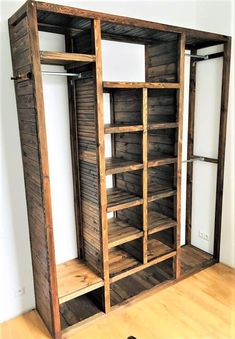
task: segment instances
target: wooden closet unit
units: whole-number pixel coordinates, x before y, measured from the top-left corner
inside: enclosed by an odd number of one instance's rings
[[[219,261],[222,206],[224,162],[227,115],[231,38],[227,36],[101,13],[42,2],[27,1],[9,20],[9,31],[24,173],[33,268],[36,305],[37,310],[53,337],[58,338],[85,319],[106,313],[130,299],[151,289],[169,285]],[[196,64],[204,60],[196,57],[198,49],[223,44],[223,52],[209,54],[208,59],[223,57],[223,67],[218,154],[217,159],[203,157],[204,161],[214,163],[217,168],[217,182],[214,239],[214,255],[207,253],[191,245],[191,228],[193,161],[202,157],[193,153],[194,136]],[[42,85],[41,64],[62,65],[68,74],[68,86],[75,215],[76,220],[78,257],[56,266],[55,258],[47,143]],[[145,45],[145,82],[121,82],[103,81],[101,39]],[[181,184],[183,109],[185,49],[192,51],[189,96],[188,157],[187,177],[186,244],[181,247]],[[66,51],[39,51],[39,31],[61,34],[65,37]],[[103,93],[108,93],[110,100],[110,124],[104,123]],[[112,156],[105,159],[105,137],[108,133],[112,138]],[[106,188],[106,177],[112,175],[112,188]]]

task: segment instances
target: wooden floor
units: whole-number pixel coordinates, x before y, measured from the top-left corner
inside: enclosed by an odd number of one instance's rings
[[[175,338],[188,338],[235,339],[235,271],[221,264],[217,264],[197,274],[161,291],[155,293],[150,296],[115,311],[111,314],[95,320],[91,323],[71,333],[66,334],[66,338],[91,339],[126,339],[130,336],[134,336],[138,339]],[[0,325],[0,338],[5,339],[34,339],[51,338],[34,310],[24,315],[4,323]]]

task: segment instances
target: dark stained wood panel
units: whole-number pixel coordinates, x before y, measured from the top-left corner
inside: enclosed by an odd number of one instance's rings
[[[174,251],[174,249],[155,238],[152,238],[148,240],[148,260],[152,260],[158,257],[160,257],[164,255]]]
[[[208,263],[213,261],[213,257],[211,254],[207,253],[200,249],[195,247],[192,245],[186,245],[181,247],[181,267],[182,275],[189,273],[190,271],[194,271],[201,268],[206,267]]]
[[[130,224],[126,221],[124,221],[118,218],[110,218],[112,219],[108,219],[109,239],[109,248],[111,248],[120,245],[124,243],[138,238],[142,236],[143,232],[139,229]]]
[[[83,248],[84,258],[88,266],[89,266],[100,276],[102,271],[101,256],[101,224],[99,212],[99,177],[97,165],[97,145],[96,122],[96,96],[94,79],[76,80],[76,112],[77,134],[79,149],[79,164],[80,186],[81,204],[82,228]]]
[[[119,274],[124,272],[139,265],[140,264],[138,260],[137,260],[127,252],[123,250],[119,247],[115,247],[109,251],[109,266],[110,276],[112,277]]]
[[[152,209],[148,211],[148,234],[151,234],[167,229],[167,228],[176,227],[177,223],[176,220],[174,220],[166,215],[163,214],[156,211]]]
[[[143,203],[143,199],[140,197],[127,191],[117,188],[111,188],[107,189],[107,197],[108,201],[107,212],[118,211],[118,210],[134,206],[140,205]]]
[[[53,247],[53,234],[52,225],[47,225],[48,220],[44,212],[46,207],[47,199],[50,199],[45,191],[43,172],[43,167],[47,161],[43,148],[46,141],[38,139],[43,136],[43,113],[41,110],[40,96],[37,98],[38,88],[35,84],[36,79],[41,74],[35,74],[35,80],[15,81],[15,89],[20,135],[24,174],[25,186],[29,227],[31,246],[35,296],[36,302],[36,307],[38,311],[51,333],[55,333],[57,330],[54,326],[54,313],[56,309],[52,310],[52,305],[58,303],[56,292],[53,288],[52,284],[54,277],[51,276],[53,269],[54,271],[52,254],[50,245]],[[32,16],[29,20],[26,15],[14,26],[9,23],[9,28],[12,56],[13,74],[16,75],[24,71],[28,72],[36,68],[32,54],[37,46],[33,46],[30,36],[30,29],[33,33],[35,28],[32,24]],[[47,213],[50,215],[51,211],[47,209]],[[35,45],[37,44],[37,36],[35,39]],[[40,127],[41,133],[37,133]]]
[[[145,269],[129,276],[112,284],[111,285],[111,304],[112,306],[123,303],[125,301],[143,292],[161,284],[169,280],[173,280],[172,263],[172,259],[169,259],[163,262]]]
[[[115,174],[124,172],[129,171],[138,170],[143,168],[143,165],[134,161],[128,160],[121,158],[106,158],[106,175]]]

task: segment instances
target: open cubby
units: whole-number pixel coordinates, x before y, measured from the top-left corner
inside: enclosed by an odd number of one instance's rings
[[[161,127],[161,124],[173,123],[177,123],[177,89],[150,89],[148,92],[148,128],[154,128]]]
[[[141,169],[143,168],[143,163],[142,156],[143,158],[142,141],[142,134],[139,132],[135,133],[118,133],[114,135],[111,140],[112,142],[112,156],[106,158],[106,175],[115,174],[127,171],[131,171]]]
[[[150,234],[158,232],[172,227],[176,227],[177,225],[176,214],[175,216],[176,210],[175,200],[174,196],[170,197],[169,197],[157,200],[149,203],[148,206],[148,234]]]
[[[81,322],[97,314],[102,313],[102,306],[97,300],[97,298],[103,299],[103,289],[99,289],[94,291],[73,299],[64,303],[60,305],[60,318],[62,330],[73,325]]]
[[[171,258],[155,265],[153,265],[140,271],[122,279],[110,285],[111,307],[122,303],[129,299],[142,293],[145,291],[152,289],[152,288],[170,280],[174,278],[173,269],[173,259]]]
[[[117,246],[109,250],[109,270],[110,276],[111,278],[125,272],[138,266],[141,264],[143,256],[143,243],[142,239],[135,239],[137,240],[130,241],[126,243],[119,246]]]
[[[177,280],[212,264],[219,260],[222,206],[223,178],[231,44],[231,38],[227,36],[90,11],[53,4],[32,1],[25,4],[9,20],[9,31],[24,173],[34,277],[36,307],[53,338],[60,338],[64,329],[101,312],[108,313],[111,306],[120,304],[135,295],[170,280]],[[224,57],[223,69],[218,160],[204,157],[204,161],[218,165],[214,239],[214,252],[212,256],[191,245],[193,161],[201,156],[193,153],[194,139],[196,63],[203,60],[197,54],[200,48],[223,44],[223,52],[209,54],[208,58]],[[42,78],[43,64],[49,64],[50,69],[63,70],[68,78],[69,117],[73,179],[74,208],[76,223],[77,257],[57,265],[54,248],[55,241],[50,188],[50,178]],[[103,66],[102,39],[112,41],[143,45],[143,76],[139,81],[117,81],[102,75]],[[191,53],[189,100],[188,129],[187,200],[186,207],[186,240],[182,239],[180,234],[181,218],[182,141],[185,52],[187,48]],[[49,45],[41,51],[39,44],[39,31],[51,38],[51,34],[60,34],[65,48],[53,50]],[[104,110],[104,96],[109,98]]]
[[[154,166],[160,164],[175,162],[177,161],[177,147],[176,149],[177,141],[177,132],[175,128],[168,128],[166,129],[162,129],[150,130],[148,133],[148,162],[149,166]]]
[[[143,234],[143,206],[142,205],[134,207],[120,210],[115,213],[113,217],[108,219],[108,230],[109,248],[111,248],[141,237]]]
[[[165,230],[149,235],[148,240],[148,260],[150,261],[170,253],[173,252],[176,248],[175,228],[170,228]]]
[[[155,167],[152,167],[148,169],[148,198],[149,202],[170,196],[174,196],[176,193],[176,167],[173,163],[168,165],[163,165]]]

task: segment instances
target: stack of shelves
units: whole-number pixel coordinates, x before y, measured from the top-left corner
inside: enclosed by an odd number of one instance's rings
[[[189,240],[181,249],[180,242],[181,158],[183,97],[184,83],[184,56],[186,47],[193,50],[223,43],[225,59],[223,74],[220,147],[218,163],[218,185],[214,258],[219,259],[219,242],[223,178],[223,162],[229,75],[230,39],[223,35],[201,32],[149,22],[88,11],[41,2],[28,1],[9,19],[9,28],[25,182],[37,309],[54,338],[61,338],[62,330],[100,313],[108,313],[111,307],[116,306],[138,294],[157,286],[169,283],[214,262],[212,256],[192,246]],[[80,75],[68,79],[68,89],[75,218],[76,220],[78,257],[57,265],[55,256],[46,129],[42,82],[41,65],[63,66],[66,72]],[[142,44],[145,48],[145,82],[102,82],[102,39]],[[64,35],[65,51],[41,51],[39,44],[39,31]],[[191,71],[190,117],[194,118],[195,82],[195,71]],[[104,124],[103,96],[104,92],[110,97],[110,123]],[[111,141],[112,156],[105,159],[105,138],[109,134]],[[192,152],[193,140],[193,122],[190,122],[190,146]],[[190,239],[191,215],[187,219],[187,232]],[[112,175],[112,187],[106,188],[106,179]],[[192,196],[189,184],[189,208]]]

